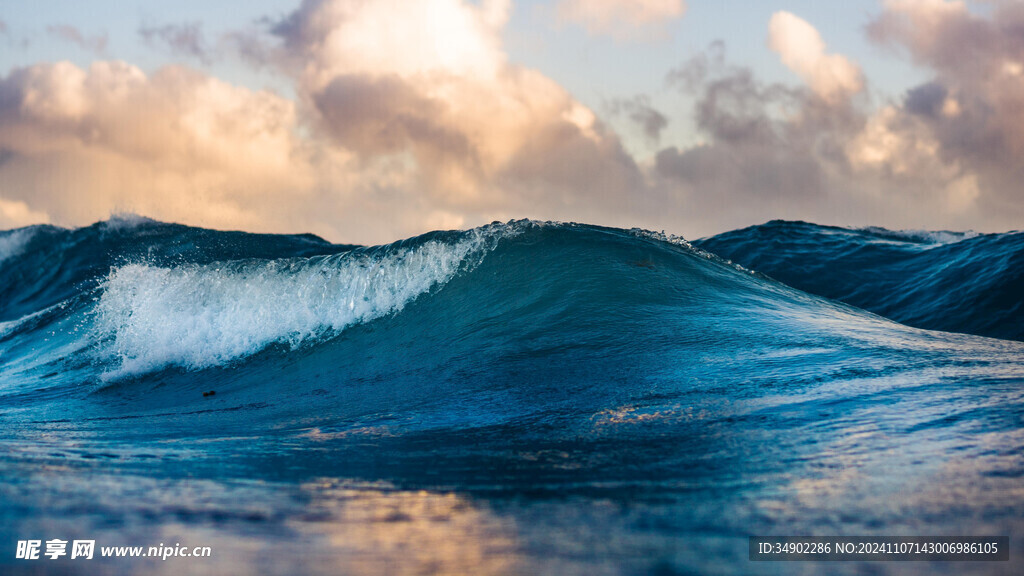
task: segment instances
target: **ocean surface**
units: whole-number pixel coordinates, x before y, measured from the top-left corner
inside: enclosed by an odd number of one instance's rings
[[[912,234],[777,222],[705,240],[698,249],[680,238],[645,231],[525,221],[429,234],[378,247],[336,246],[310,235],[282,236],[210,231],[130,216],[72,230],[43,226],[0,232],[0,572],[6,574],[740,574],[1021,574],[1024,555],[1024,358],[1020,235]],[[748,560],[749,535],[1009,535],[1010,562],[779,563]],[[96,558],[17,559],[16,541],[95,539]],[[210,546],[209,558],[99,558],[100,546]]]
[[[908,325],[927,329],[966,333],[1024,341],[1024,233],[985,234],[941,231],[893,231],[880,228],[853,229],[825,226],[796,221],[772,221],[765,224],[733,231],[697,241],[695,245],[805,291],[842,301]]]

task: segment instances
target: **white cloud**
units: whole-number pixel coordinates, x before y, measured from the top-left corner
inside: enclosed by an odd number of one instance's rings
[[[846,142],[845,152],[853,168],[860,171],[878,171],[894,176],[913,176],[930,171],[949,172],[948,167],[944,167],[938,157],[939,143],[928,134],[926,127],[905,116],[901,110],[894,106],[887,106],[878,111],[869,118],[862,130]],[[954,169],[949,175],[953,176]]]
[[[842,55],[826,53],[826,45],[819,32],[806,21],[788,12],[781,11],[774,14],[769,23],[769,45],[772,50],[778,53],[783,63],[803,79],[817,95],[831,102],[835,102],[859,91],[863,88],[864,80],[860,68]]]

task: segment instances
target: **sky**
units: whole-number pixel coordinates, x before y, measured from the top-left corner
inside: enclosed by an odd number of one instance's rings
[[[247,2],[0,0],[0,230],[40,223],[80,227],[124,211],[162,220],[222,229],[317,234],[335,242],[382,243],[436,229],[466,228],[497,220],[528,218],[647,228],[696,238],[777,218],[847,226],[998,231],[1024,228],[1024,1],[860,0],[837,2],[754,0],[251,0]]]

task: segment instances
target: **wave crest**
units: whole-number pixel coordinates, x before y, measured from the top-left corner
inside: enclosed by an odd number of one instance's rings
[[[114,378],[175,366],[191,369],[207,368],[254,354],[272,343],[286,343],[295,348],[304,342],[336,335],[346,328],[400,311],[417,297],[451,280],[466,265],[476,265],[470,257],[475,254],[482,258],[493,236],[494,228],[473,230],[451,243],[432,239],[411,247],[396,245],[316,258],[181,266],[169,268],[134,263],[114,269],[100,286],[102,293],[94,311],[96,328],[105,344],[103,354],[117,360],[120,367],[104,376]]]

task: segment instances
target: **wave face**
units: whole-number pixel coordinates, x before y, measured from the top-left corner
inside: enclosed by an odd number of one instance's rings
[[[643,231],[522,221],[457,232],[437,232],[377,247],[336,246],[314,237],[217,232],[137,219],[118,219],[75,230],[36,226],[0,235],[0,446],[0,539],[94,537],[99,545],[213,545],[216,553],[203,570],[248,573],[773,573],[774,567],[747,561],[748,534],[1024,534],[1024,343],[913,328],[750,272],[676,238]],[[106,571],[180,572],[181,564],[108,558]],[[979,236],[943,244],[918,242],[920,255],[969,242],[1001,246],[1001,239]],[[11,545],[0,557],[4,572],[22,570]],[[917,241],[858,231],[899,247]],[[860,573],[865,565],[828,565],[834,573]],[[932,573],[931,563],[903,563],[910,573]],[[887,253],[868,242],[856,254]],[[1024,551],[1024,542],[1012,540],[1011,559]]]
[[[968,232],[892,231],[879,228],[851,229],[823,226],[802,222],[773,221],[764,224],[722,234],[695,242],[698,246],[802,290],[851,304],[909,325],[928,329],[967,333],[1014,340],[1024,340],[1024,233],[982,234]]]

